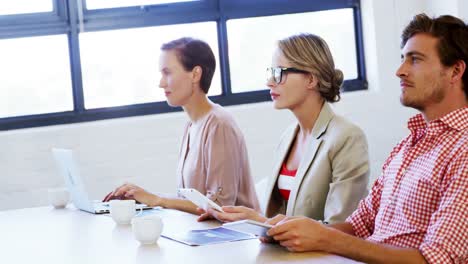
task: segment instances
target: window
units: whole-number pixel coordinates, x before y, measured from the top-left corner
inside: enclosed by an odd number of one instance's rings
[[[111,0],[88,0],[87,2],[86,0],[87,8],[88,9],[92,9],[113,8],[120,7],[137,6],[141,6],[157,4],[164,4],[182,2],[198,1],[196,0]]]
[[[262,77],[266,69],[271,63],[271,56],[274,50],[276,41],[287,36],[304,32],[309,32],[322,37],[329,45],[335,61],[335,67],[342,70],[346,79],[357,79],[355,36],[353,22],[353,10],[349,8],[326,11],[261,17],[228,20],[227,25],[229,40],[229,50],[231,81],[232,92],[242,92],[265,89],[265,81]]]
[[[47,12],[53,12],[53,4],[52,0],[12,0],[8,1],[0,1],[0,15],[26,14],[30,13]]]
[[[72,88],[70,74],[70,67],[69,56],[67,48],[67,39],[65,35],[54,35],[50,36],[24,38],[6,39],[0,40],[0,82],[2,89],[0,89],[0,117],[20,116],[53,112],[69,111],[73,109]]]
[[[215,54],[219,54],[217,46],[216,24],[212,22],[176,25],[107,31],[85,33],[80,35],[81,63],[82,67],[85,108],[87,109],[165,101],[163,90],[158,88],[160,77],[158,66],[158,60],[161,45],[170,40],[189,35],[185,32],[197,32],[196,37],[205,40],[212,47]],[[208,95],[221,95],[221,83],[218,65]]]
[[[222,105],[241,104],[271,100],[265,85],[264,72],[271,63],[271,54],[277,39],[299,32],[309,32],[323,37],[330,46],[336,64],[345,74],[344,91],[367,89],[364,62],[360,9],[360,0],[295,0],[293,5],[290,0],[127,0],[18,0],[0,2],[0,71],[0,130],[91,121],[113,118],[161,113],[181,110],[168,106],[159,85],[158,59],[161,44],[182,36],[190,36],[206,40],[214,51],[217,61],[217,67],[209,95],[212,100]]]

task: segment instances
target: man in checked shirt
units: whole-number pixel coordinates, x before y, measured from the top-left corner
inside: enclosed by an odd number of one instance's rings
[[[468,27],[462,20],[451,16],[443,16],[432,19],[423,13],[414,17],[402,33],[402,62],[396,73],[400,79],[401,93],[400,100],[403,105],[417,109],[421,113],[410,119],[408,123],[410,134],[396,146],[383,166],[382,173],[373,186],[368,196],[362,201],[355,212],[343,223],[330,225],[326,225],[305,217],[287,217],[280,215],[269,220],[269,224],[276,224],[267,234],[291,251],[325,251],[368,263],[468,263],[468,68]],[[265,242],[272,238],[261,238]]]

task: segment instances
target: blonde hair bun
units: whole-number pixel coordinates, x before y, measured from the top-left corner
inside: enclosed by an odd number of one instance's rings
[[[339,69],[335,69],[334,72],[334,78],[333,85],[340,87],[341,87],[342,84],[344,79],[344,75],[342,71]]]

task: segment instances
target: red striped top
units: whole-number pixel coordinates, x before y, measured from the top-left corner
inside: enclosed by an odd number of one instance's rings
[[[278,180],[278,187],[280,194],[286,201],[289,200],[290,192],[293,186],[294,180],[295,175],[296,177],[297,170],[288,170],[286,164],[287,163],[283,163],[281,168],[280,173]]]

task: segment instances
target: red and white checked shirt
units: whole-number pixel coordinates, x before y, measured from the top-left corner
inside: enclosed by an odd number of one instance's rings
[[[417,248],[425,258],[428,263],[468,263],[468,106],[450,113],[439,119],[426,123],[421,114],[417,115],[409,120],[408,124],[411,134],[395,147],[384,165],[382,174],[374,184],[369,195],[359,204],[358,208],[346,221],[352,225],[356,236],[375,242],[388,244],[401,247]]]

